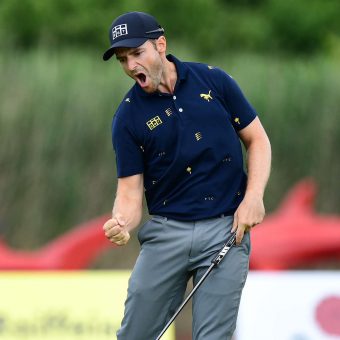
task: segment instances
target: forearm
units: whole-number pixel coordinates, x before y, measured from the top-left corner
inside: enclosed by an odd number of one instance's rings
[[[118,179],[116,198],[114,204],[112,212],[112,218],[105,223],[103,227],[106,236],[109,240],[117,245],[123,245],[127,244],[130,238],[129,232],[138,226],[142,217],[143,187],[143,174],[139,174]]]
[[[271,148],[270,143],[268,137],[265,135],[260,138],[253,141],[248,145],[247,152],[247,160],[248,178],[246,190],[246,196],[255,196],[262,199],[264,194],[265,188],[269,178],[271,166]]]
[[[142,203],[140,197],[133,197],[133,195],[126,195],[117,193],[112,212],[113,217],[117,216],[121,216],[121,217],[125,222],[125,229],[129,232],[134,229],[140,224],[142,217]]]

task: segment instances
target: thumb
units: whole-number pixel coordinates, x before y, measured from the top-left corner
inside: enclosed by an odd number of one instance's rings
[[[126,223],[123,217],[121,216],[123,215],[117,214],[116,217],[117,221],[119,224],[119,225],[123,227],[123,225],[124,227]]]
[[[233,225],[231,231],[231,233],[235,232],[237,228],[238,224],[238,220],[237,213],[236,211],[234,215]]]

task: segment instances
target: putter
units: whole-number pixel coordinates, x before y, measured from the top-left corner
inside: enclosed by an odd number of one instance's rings
[[[165,326],[156,339],[156,340],[160,340],[161,338],[184,307],[194,294],[213,269],[215,267],[220,263],[228,252],[231,247],[236,244],[236,233],[233,233],[231,236],[223,246],[222,248],[217,255],[211,262],[211,264],[207,271],[204,274],[197,284],[195,285],[190,293],[177,310]]]

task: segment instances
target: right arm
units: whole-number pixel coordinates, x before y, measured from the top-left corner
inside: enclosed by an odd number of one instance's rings
[[[107,221],[104,225],[103,228],[105,232],[105,236],[113,243],[117,245],[124,245],[130,240],[130,232],[140,224],[142,217],[142,206],[144,189],[143,188],[143,174],[138,174],[133,176],[123,177],[118,179],[117,191],[112,213],[112,218]]]

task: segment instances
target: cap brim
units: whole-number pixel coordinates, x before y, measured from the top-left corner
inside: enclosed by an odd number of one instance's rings
[[[113,55],[115,53],[114,50],[115,48],[122,47],[133,48],[138,47],[145,43],[149,38],[131,38],[129,39],[121,40],[113,44],[108,50],[104,52],[103,56],[103,60],[106,61],[110,59]]]

